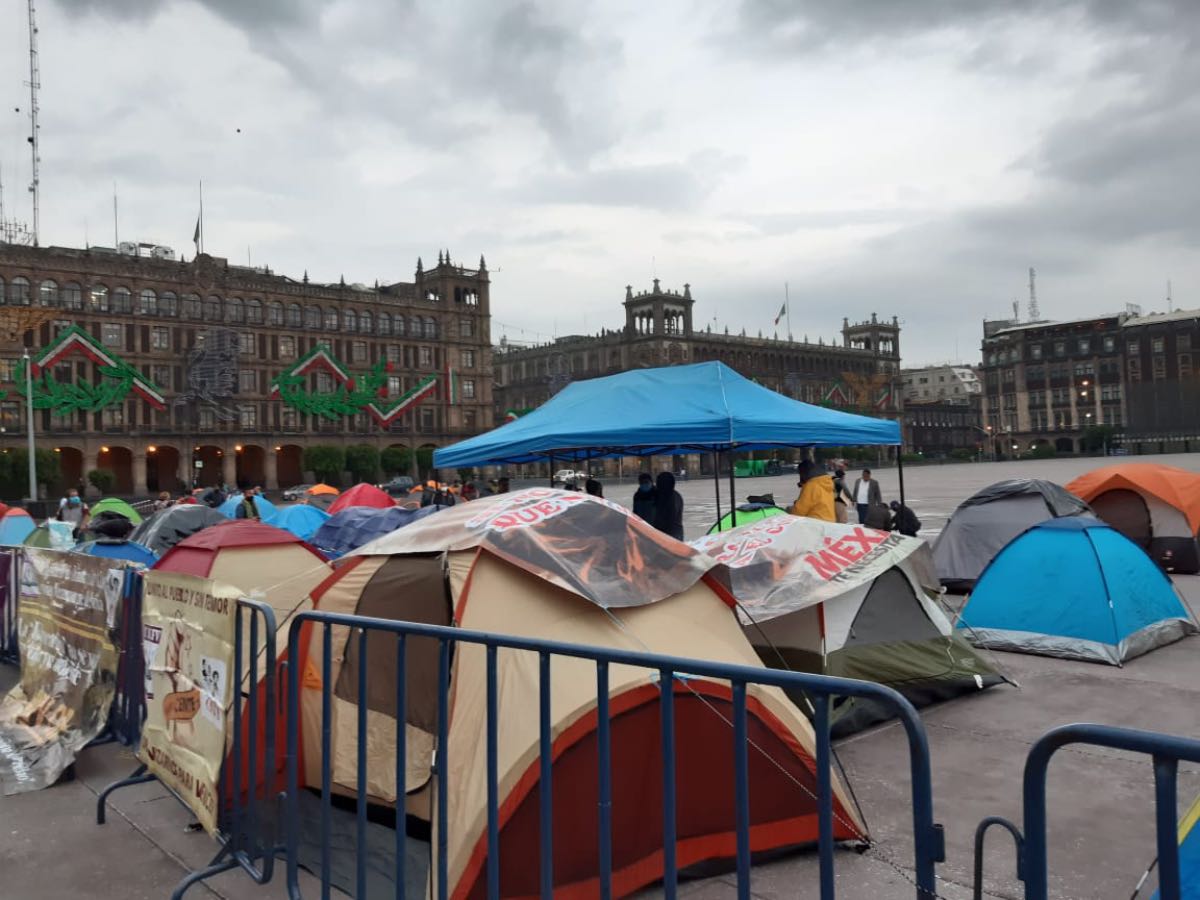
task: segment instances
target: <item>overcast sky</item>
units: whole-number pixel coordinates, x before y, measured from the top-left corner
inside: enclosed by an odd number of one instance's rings
[[[163,242],[191,256],[199,179],[204,178],[207,251],[299,277],[367,282],[410,280],[418,254],[428,263],[443,246],[467,266],[485,254],[493,276],[493,335],[519,339],[621,326],[624,285],[692,286],[698,323],[770,335],[788,282],[795,338],[834,338],[844,317],[899,316],[905,365],[978,357],[982,318],[1026,313],[1028,266],[1036,266],[1042,316],[1060,319],[1123,308],[1128,301],[1163,310],[1169,278],[1176,306],[1200,306],[1200,4],[1192,0],[742,0],[578,3],[352,0],[40,0],[43,244],[113,243],[112,184],[119,193],[121,239]],[[0,0],[0,152],[7,214],[28,217],[26,0]]]

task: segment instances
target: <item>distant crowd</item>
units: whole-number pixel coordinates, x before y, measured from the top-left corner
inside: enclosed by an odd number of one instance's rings
[[[804,460],[798,467],[800,494],[789,510],[792,515],[810,517],[826,521],[845,523],[849,522],[852,508],[859,524],[880,530],[888,530],[915,537],[922,525],[910,507],[893,500],[888,505],[884,503],[879,483],[873,479],[870,469],[864,468],[851,487],[847,488],[845,467],[838,464],[828,470],[811,460]]]

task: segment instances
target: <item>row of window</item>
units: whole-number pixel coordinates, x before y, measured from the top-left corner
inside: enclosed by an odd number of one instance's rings
[[[186,294],[181,298],[174,292],[140,291],[135,307],[133,295],[124,287],[110,288],[101,284],[92,285],[85,294],[79,283],[61,285],[47,279],[38,286],[38,305],[123,315],[135,314],[148,316],[177,317],[214,322],[262,325],[353,333],[438,338],[441,328],[439,320],[430,316],[409,316],[362,310],[326,308],[289,303],[234,297],[225,299],[212,295],[203,299],[197,294]],[[29,280],[18,276],[7,283],[0,277],[0,305],[35,305]],[[477,335],[474,318],[464,316],[457,319],[458,338],[472,338]]]
[[[1094,352],[1113,353],[1117,348],[1117,338],[1112,335],[1105,335],[1098,344],[1092,337],[1082,337],[1075,339],[1073,343],[1067,340],[1059,340],[1047,345],[1039,344],[1027,344],[1030,360],[1040,360],[1051,351],[1055,357],[1063,357],[1070,353],[1088,354]],[[1004,350],[995,351],[985,354],[985,361],[988,366],[1020,361],[1020,351],[1016,346]],[[1190,334],[1183,333],[1174,335],[1176,352],[1192,350],[1192,340]],[[1151,352],[1157,354],[1165,352],[1165,336],[1154,336],[1149,340]],[[1141,344],[1140,339],[1130,339],[1125,342],[1127,355],[1136,355],[1140,352]]]

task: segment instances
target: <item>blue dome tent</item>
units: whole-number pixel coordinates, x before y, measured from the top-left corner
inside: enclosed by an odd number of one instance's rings
[[[308,541],[331,516],[325,511],[306,504],[300,504],[282,508],[277,508],[271,515],[263,517],[266,523],[290,532],[303,540]]]
[[[73,548],[73,552],[79,552],[98,557],[131,561],[150,567],[157,562],[158,556],[146,546],[133,541],[89,541],[77,545]]]
[[[1120,665],[1127,660],[1196,632],[1197,626],[1169,580],[1137,545],[1103,522],[1084,517],[1051,518],[1028,529],[1003,548],[982,573],[962,612],[959,624],[977,646]]]
[[[396,507],[381,509],[366,507],[351,507],[334,514],[319,528],[310,541],[315,546],[331,558],[337,558],[379,537],[434,513],[443,507],[432,505],[413,510]]]
[[[244,496],[240,493],[234,493],[224,500],[217,508],[222,514],[231,519],[235,518],[238,505],[242,502]],[[264,522],[277,511],[275,505],[262,496],[256,496],[254,500],[261,519]]]

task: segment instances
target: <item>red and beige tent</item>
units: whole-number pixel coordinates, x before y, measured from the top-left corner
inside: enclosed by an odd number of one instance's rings
[[[730,611],[730,597],[710,573],[716,563],[610,502],[579,493],[534,488],[458,505],[384,536],[348,555],[312,597],[318,609],[620,649],[663,653],[742,665],[761,665]],[[657,671],[613,665],[608,683],[612,740],[613,883],[616,894],[628,894],[662,877],[662,847],[659,688]],[[735,857],[732,703],[728,682],[690,677],[676,682],[677,858],[681,868]],[[595,663],[555,656],[551,668],[555,894],[589,896],[598,890]],[[755,853],[816,842],[814,735],[805,716],[777,688],[748,687],[751,844]],[[537,654],[500,650],[497,657],[501,893],[506,896],[537,895],[539,814],[539,662]],[[483,890],[486,868],[486,651],[481,645],[461,644],[454,648],[447,743],[448,891],[453,898],[473,896]],[[395,640],[379,633],[367,639],[368,697],[358,696],[358,643],[343,627],[334,630],[331,696],[333,790],[352,794],[357,780],[357,705],[368,703],[368,792],[376,802],[395,803]],[[437,730],[437,643],[410,636],[406,660],[406,784],[409,812],[431,818],[428,799],[435,788],[429,767]],[[321,739],[320,631],[314,628],[300,716],[307,782],[319,785]],[[864,838],[865,827],[835,774],[835,838]]]

